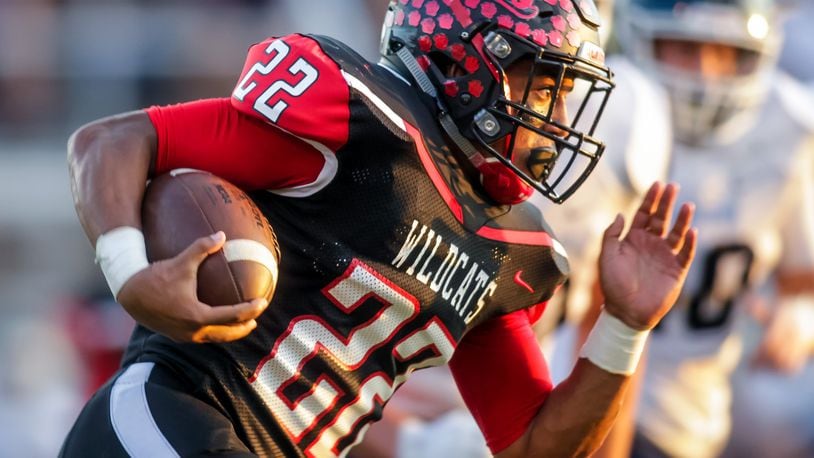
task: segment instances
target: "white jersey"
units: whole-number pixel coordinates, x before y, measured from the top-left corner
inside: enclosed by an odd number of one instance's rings
[[[812,184],[814,144],[814,111],[805,113],[814,106],[808,93],[788,77],[779,74],[774,80],[767,99],[749,132],[732,143],[704,149],[695,149],[681,145],[674,146],[669,178],[681,185],[680,200],[696,202],[695,226],[699,229],[697,255],[678,303],[651,335],[645,380],[638,415],[638,427],[642,434],[670,455],[693,457],[713,456],[719,454],[729,433],[731,391],[728,379],[740,356],[741,344],[737,335],[732,332],[735,319],[745,306],[748,290],[760,287],[776,267],[798,268],[814,266],[814,188]]]
[[[556,339],[547,339],[544,348],[551,364],[552,379],[557,383],[568,374],[574,362],[574,327],[580,322],[590,303],[591,291],[597,275],[596,269],[602,234],[618,213],[623,213],[628,221],[643,195],[654,181],[666,179],[671,143],[671,129],[667,96],[660,87],[645,76],[623,55],[608,56],[607,66],[613,70],[616,86],[610,97],[597,129],[596,136],[606,144],[606,150],[594,171],[573,196],[562,205],[556,205],[541,196],[536,196],[545,218],[567,251],[571,270],[567,285],[550,302],[537,328],[538,336],[549,335],[564,318],[569,325],[559,329]]]

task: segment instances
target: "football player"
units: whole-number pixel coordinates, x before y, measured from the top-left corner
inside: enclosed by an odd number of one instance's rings
[[[545,313],[534,327],[550,366],[552,379],[556,382],[563,380],[573,367],[576,356],[575,345],[581,345],[582,321],[594,301],[602,301],[594,288],[597,280],[596,263],[605,223],[617,213],[632,214],[651,182],[665,179],[672,139],[667,100],[663,90],[624,56],[618,53],[607,56],[608,66],[614,70],[615,87],[597,127],[597,136],[608,142],[603,157],[588,179],[565,205],[558,205],[536,194],[532,199],[540,208],[551,228],[569,228],[555,232],[568,254],[570,270],[568,283],[549,301]],[[381,421],[372,426],[370,433],[354,452],[354,456],[443,457],[449,456],[464,457],[489,456],[487,446],[472,436],[478,429],[469,415],[465,415],[463,403],[455,393],[451,373],[444,367],[436,367],[422,372],[411,378],[392,398]],[[600,42],[604,45],[609,42],[612,29],[613,0],[594,1],[602,19]],[[625,442],[618,447],[629,449],[629,439],[616,435]],[[633,409],[626,406],[623,412],[632,418]]]
[[[661,82],[670,94],[675,136],[669,177],[681,183],[684,195],[698,204],[696,222],[705,235],[699,242],[699,264],[691,271],[675,309],[664,319],[651,338],[638,417],[638,429],[633,456],[718,456],[722,451],[730,430],[731,386],[730,377],[741,356],[742,338],[736,325],[746,314],[756,294],[773,289],[776,314],[755,356],[756,363],[772,367],[799,367],[808,357],[811,301],[814,285],[814,189],[812,183],[814,144],[814,113],[805,89],[775,68],[780,39],[774,6],[769,1],[701,1],[627,0],[617,16],[621,42],[638,64]]]
[[[69,141],[69,159],[76,209],[115,297],[138,322],[121,370],[86,406],[63,445],[62,456],[114,455],[161,456],[213,455],[343,456],[358,442],[396,388],[416,369],[449,362],[459,388],[493,452],[502,456],[586,455],[598,445],[611,423],[649,331],[672,305],[693,258],[697,235],[691,225],[693,206],[685,203],[670,226],[678,187],[653,183],[623,238],[624,219],[618,215],[605,232],[600,274],[606,305],[571,375],[554,389],[531,328],[551,294],[566,280],[568,258],[529,198],[535,192],[561,203],[579,187],[602,156],[603,144],[592,134],[613,84],[597,39],[598,15],[591,0],[391,1],[383,32],[381,63],[373,65],[339,42],[322,36],[298,34],[266,39],[250,48],[245,67],[231,96],[117,115],[80,128]],[[282,258],[276,294],[269,305],[257,300],[225,307],[209,307],[194,296],[197,264],[224,244],[224,233],[201,238],[177,257],[149,264],[146,259],[139,212],[146,179],[179,167],[205,168],[249,190],[276,230]]]

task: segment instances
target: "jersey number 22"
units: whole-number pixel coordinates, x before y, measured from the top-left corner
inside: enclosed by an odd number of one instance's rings
[[[290,67],[287,71],[294,76],[303,75],[296,84],[292,85],[280,79],[275,81],[267,87],[254,103],[254,109],[272,122],[277,122],[280,116],[288,106],[287,102],[281,99],[269,106],[269,100],[280,91],[293,97],[297,97],[303,94],[317,79],[319,75],[317,69],[300,56]],[[256,88],[257,84],[253,79],[256,74],[268,75],[283,61],[290,51],[290,47],[283,40],[273,40],[264,51],[273,58],[266,64],[256,62],[233,91],[233,97],[243,102],[246,95]]]

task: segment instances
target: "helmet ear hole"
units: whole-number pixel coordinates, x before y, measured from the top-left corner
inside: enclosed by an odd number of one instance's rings
[[[430,60],[441,72],[445,77],[452,78],[465,75],[469,73],[457,62],[444,53],[436,51],[434,51],[427,54]]]

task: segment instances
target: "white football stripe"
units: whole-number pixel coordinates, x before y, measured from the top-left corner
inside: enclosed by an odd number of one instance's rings
[[[174,169],[169,172],[171,176],[175,177],[183,174],[192,173],[205,173],[209,174],[210,173],[202,170],[191,168],[176,168],[178,169]]]
[[[257,241],[246,239],[233,239],[225,242],[223,249],[226,258],[228,262],[237,261],[250,261],[259,263],[265,266],[271,273],[273,285],[277,283],[278,269],[277,261],[271,251],[265,246]]]

